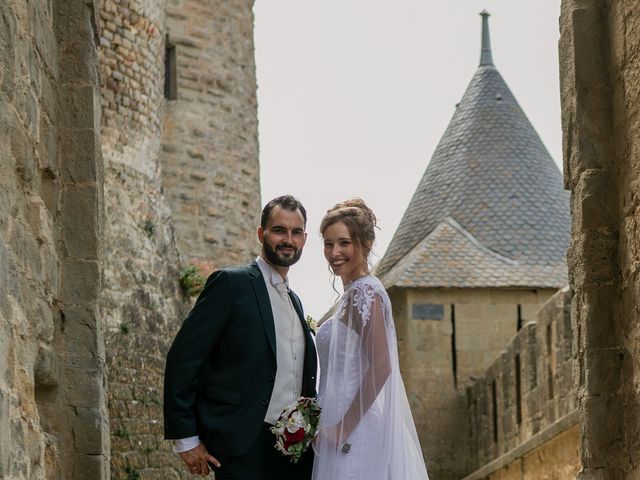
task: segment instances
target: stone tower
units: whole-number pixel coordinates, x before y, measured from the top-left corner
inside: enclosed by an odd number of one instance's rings
[[[163,184],[171,209],[179,250],[185,258],[211,262],[217,267],[240,264],[257,255],[259,249],[255,231],[259,222],[260,194],[258,151],[256,81],[253,49],[253,1],[240,0],[224,1],[173,0],[169,2],[167,11],[168,53],[175,56],[177,98],[166,102],[161,159]]]
[[[562,175],[493,63],[488,26],[488,13],[482,12],[482,44],[480,64],[434,153],[385,255],[375,270],[389,291],[395,309],[402,371],[431,476],[435,480],[461,478],[465,472],[467,427],[465,388],[486,369],[518,330],[534,319],[537,309],[567,282],[565,255],[569,237],[568,194],[563,190]]]
[[[254,232],[258,222],[260,203],[252,2],[238,0],[210,2],[191,0],[102,0],[100,14],[100,52],[102,121],[102,150],[104,159],[105,227],[104,289],[101,298],[101,316],[105,329],[111,445],[111,478],[128,478],[136,473],[152,478],[183,469],[180,462],[162,439],[162,381],[166,351],[188,308],[189,300],[182,294],[179,281],[181,269],[194,259],[219,267],[246,262],[256,254],[257,242]]]

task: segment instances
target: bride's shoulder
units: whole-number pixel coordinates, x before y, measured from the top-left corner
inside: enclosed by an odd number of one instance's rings
[[[383,285],[379,279],[373,275],[369,274],[362,277],[356,280],[352,284],[353,290],[366,290],[375,294],[379,294],[384,293],[386,296],[386,291]]]
[[[389,301],[388,295],[383,285],[378,278],[372,275],[367,275],[354,281],[351,286],[352,295],[350,296],[352,301],[362,315],[366,316],[370,310],[375,299],[378,298],[383,305]]]

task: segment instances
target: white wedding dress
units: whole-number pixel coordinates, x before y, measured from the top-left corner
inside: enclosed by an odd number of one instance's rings
[[[381,282],[373,276],[367,275],[347,285],[332,316],[319,327],[316,340],[320,363],[319,403],[322,408],[318,435],[314,448],[316,453],[312,479],[317,480],[426,480],[428,476],[399,369],[396,339],[389,298]]]

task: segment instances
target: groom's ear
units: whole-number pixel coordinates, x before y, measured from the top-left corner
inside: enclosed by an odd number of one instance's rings
[[[263,243],[264,235],[264,231],[260,225],[257,230],[257,233],[258,239],[261,245]]]

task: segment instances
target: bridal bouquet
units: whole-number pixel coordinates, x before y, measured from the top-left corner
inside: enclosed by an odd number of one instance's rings
[[[316,434],[320,412],[320,408],[314,398],[301,397],[298,401],[293,403],[286,407],[276,423],[271,429],[271,432],[275,434],[276,438],[275,448],[280,451],[283,455],[290,457],[291,462],[296,463],[299,461],[303,453],[308,449],[311,442]]]

